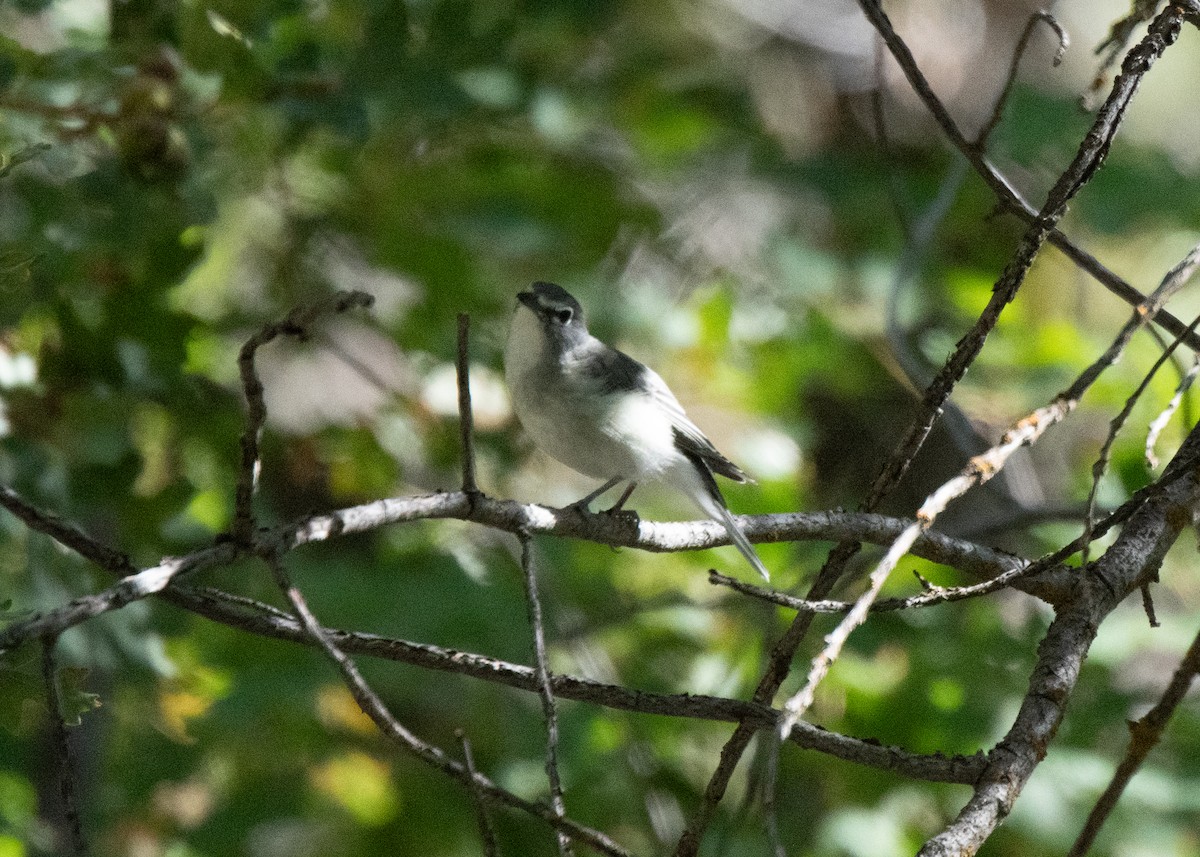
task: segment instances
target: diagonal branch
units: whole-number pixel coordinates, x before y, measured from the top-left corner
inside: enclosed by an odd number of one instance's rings
[[[1185,475],[1173,481],[1162,493],[1145,503],[1134,515],[1108,551],[1094,563],[1090,573],[1079,575],[1079,594],[1059,611],[1038,648],[1038,658],[1019,712],[1010,730],[989,754],[987,766],[968,802],[954,821],[922,847],[920,857],[946,857],[973,854],[1006,816],[1038,763],[1043,759],[1063,717],[1083,662],[1102,620],[1128,595],[1155,577],[1165,554],[1191,520],[1191,511],[1200,496],[1196,464],[1200,457],[1200,427],[1194,428],[1172,462],[1175,467],[1184,469]]]
[[[907,45],[895,30],[877,0],[859,0],[860,6],[881,37],[917,95],[932,115],[951,144],[964,155],[1004,207],[1028,224],[1035,224],[1040,214],[986,157],[982,149],[964,135],[921,71]],[[1112,293],[1131,306],[1137,306],[1146,300],[1145,295],[1107,268],[1089,253],[1076,245],[1056,228],[1051,227],[1047,240]],[[1186,336],[1186,325],[1172,314],[1162,312],[1155,321],[1165,330],[1175,336],[1185,336],[1184,340],[1192,350],[1200,351],[1200,337],[1194,333]]]
[[[1085,857],[1104,822],[1115,806],[1130,781],[1157,743],[1170,720],[1200,671],[1200,635],[1196,636],[1179,665],[1162,697],[1141,719],[1129,723],[1131,737],[1127,750],[1110,783],[1095,805],[1067,857]]]
[[[266,557],[277,583],[292,607],[303,631],[335,664],[348,688],[363,711],[389,739],[430,766],[441,771],[487,799],[520,809],[551,824],[556,829],[611,857],[630,857],[628,852],[601,832],[583,826],[564,817],[552,808],[527,801],[508,791],[448,756],[443,750],[420,739],[397,720],[362,677],[355,664],[317,621],[299,590],[293,585],[279,557]]]
[[[0,504],[32,529],[46,534],[60,544],[74,551],[95,564],[111,572],[124,575],[136,571],[127,556],[103,544],[75,525],[64,521],[55,514],[38,509],[7,486],[0,486]]]

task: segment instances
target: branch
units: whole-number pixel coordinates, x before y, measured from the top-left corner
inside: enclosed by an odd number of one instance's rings
[[[457,380],[463,478],[462,483],[462,491],[470,496],[478,492],[475,471],[475,458],[473,442],[473,418],[469,379],[469,354],[468,349],[470,316],[461,312],[457,317],[457,349],[456,372]]]
[[[1139,720],[1129,723],[1131,736],[1128,748],[1110,783],[1093,809],[1067,857],[1084,857],[1093,843],[1096,836],[1135,773],[1158,742],[1166,726],[1200,670],[1200,635],[1196,636],[1175,672],[1168,687],[1156,705]]]
[[[59,608],[36,615],[29,619],[11,623],[0,632],[0,653],[12,649],[27,640],[48,635],[55,636],[89,619],[161,591],[176,577],[199,569],[231,563],[241,553],[233,544],[226,543],[198,551],[181,558],[166,558],[158,565],[121,579],[118,583],[98,593],[78,597]]]
[[[552,808],[560,818],[565,817],[565,804],[558,766],[558,729],[557,712],[547,659],[544,627],[534,565],[531,553],[531,540],[527,533],[518,535],[520,543],[520,564],[522,569],[529,619],[533,634],[535,662],[535,672],[547,733],[547,740],[545,768],[550,786]],[[569,840],[559,829],[557,839],[559,853],[564,857],[574,857]]]
[[[459,728],[456,732],[462,750],[464,764],[470,777],[469,785],[483,849],[484,857],[497,857],[499,851],[494,832],[487,810],[485,801],[479,790],[476,780],[478,775],[475,765],[471,745],[465,731]]]
[[[83,829],[75,792],[74,767],[69,737],[62,713],[62,702],[59,690],[53,652],[57,639],[53,634],[42,637],[42,676],[46,694],[46,702],[58,773],[58,783],[63,813],[67,825],[70,853],[78,857],[87,857],[89,850]]]
[[[563,817],[552,808],[526,801],[449,757],[442,749],[423,741],[396,720],[362,677],[354,663],[316,620],[302,595],[291,582],[279,557],[266,557],[277,583],[292,606],[304,632],[334,663],[364,714],[368,715],[384,735],[430,766],[439,770],[462,783],[475,793],[522,810],[551,824],[555,830],[564,832],[604,854],[614,857],[629,857],[629,853],[602,833],[583,826]]]
[[[39,510],[7,486],[0,486],[0,504],[25,523],[29,528],[43,533],[101,567],[113,573],[124,574],[132,573],[135,569],[127,556],[104,545],[72,524],[51,513]]]
[[[975,150],[981,153],[986,151],[990,136],[999,123],[1015,82],[1021,61],[1034,31],[1038,24],[1043,23],[1055,32],[1059,43],[1051,63],[1055,68],[1060,65],[1069,46],[1069,38],[1067,32],[1052,14],[1047,9],[1040,9],[1031,14],[1015,47],[1005,83],[995,103],[992,114],[979,133],[973,143]]]
[[[1181,341],[1177,337],[1160,355],[1132,393],[1127,398],[1122,408],[1110,421],[1109,428],[1099,454],[1092,467],[1092,482],[1088,498],[1084,526],[1084,538],[1080,566],[1087,567],[1095,515],[1096,499],[1102,478],[1107,469],[1112,449],[1120,432],[1137,403],[1159,370],[1170,358]],[[1195,329],[1200,323],[1200,314],[1191,323],[1189,329]]]
[[[1183,477],[1174,480],[1162,493],[1145,503],[1130,519],[1128,524],[1105,554],[1092,565],[1090,573],[1080,574],[1078,595],[1059,611],[1038,648],[1038,656],[1021,709],[1008,733],[988,755],[988,764],[970,799],[953,822],[921,848],[920,857],[947,857],[974,853],[1007,815],[1035,767],[1043,759],[1063,717],[1083,661],[1103,619],[1127,596],[1155,577],[1165,554],[1191,520],[1192,510],[1200,495],[1195,464],[1200,453],[1200,426],[1191,432],[1172,464],[1187,468]]]
[[[1146,438],[1144,455],[1147,466],[1152,470],[1158,467],[1159,461],[1155,449],[1159,437],[1182,402],[1184,396],[1191,386],[1200,370],[1200,354],[1196,354],[1191,366],[1182,377],[1171,399],[1159,415],[1149,424]]]
[[[261,465],[260,442],[266,415],[263,386],[256,371],[255,360],[257,349],[284,334],[303,340],[308,337],[311,325],[323,315],[343,312],[354,307],[368,307],[374,302],[374,297],[364,292],[347,291],[335,293],[309,306],[295,308],[282,320],[268,325],[247,340],[239,351],[238,366],[247,405],[246,425],[240,441],[241,456],[235,502],[235,511],[232,532],[235,541],[244,545],[249,543],[254,527],[254,518],[252,504]]]
[[[926,437],[948,395],[977,356],[1005,306],[1014,297],[1041,246],[1065,212],[1067,203],[1089,181],[1104,159],[1127,106],[1145,73],[1178,36],[1183,12],[1161,14],[1144,40],[1131,51],[1124,64],[1125,71],[1114,83],[1113,89],[1067,169],[1063,172],[1021,240],[1011,261],[993,287],[993,292],[978,320],[959,342],[955,350],[923,396],[920,414],[900,446],[908,453],[894,459],[873,484],[867,508],[873,508],[872,499],[885,492],[901,478]],[[909,49],[896,33],[877,0],[859,0],[859,3],[951,141],[974,162],[981,161],[919,71]]]
[[[988,161],[982,150],[965,137],[922,73],[907,45],[897,33],[877,0],[859,0],[860,6],[885,43],[916,93],[942,129],[950,143],[965,156],[1002,205],[1028,224],[1035,224],[1041,215],[1021,195],[1009,180]],[[1131,306],[1142,304],[1146,299],[1144,295],[1052,226],[1048,236],[1050,242],[1113,294]],[[1157,323],[1174,336],[1183,336],[1186,330],[1185,324],[1171,314],[1164,312],[1156,318]],[[1183,340],[1194,350],[1200,351],[1200,337],[1193,333]]]
[[[549,534],[589,540],[600,544],[662,552],[705,549],[729,544],[726,530],[713,522],[635,522],[620,516],[588,515],[455,492],[385,500],[316,515],[254,534],[250,551],[259,554],[285,552],[308,543],[324,541],[397,523],[446,518],[466,520],[511,533]],[[177,558],[166,558],[155,567],[131,574],[101,592],[76,598],[67,604],[24,621],[11,624],[0,632],[0,650],[12,649],[24,641],[49,633],[58,634],[91,618],[161,591],[169,582],[185,574],[231,563],[248,551],[232,542],[223,542]],[[850,537],[887,545],[906,522],[878,515],[829,512],[824,513],[741,516],[740,521],[751,541],[833,540]],[[913,554],[986,578],[994,578],[1025,562],[1010,554],[932,532],[923,534],[913,546]],[[68,547],[116,572],[126,568],[127,560],[76,529],[34,508],[9,489],[0,487],[0,501],[19,510],[21,516]],[[1062,585],[1051,573],[1023,579],[1021,589],[1052,602]]]
[[[777,713],[767,705],[704,695],[653,693],[566,675],[551,676],[551,687],[556,697],[637,713],[725,722],[748,721],[756,731],[773,727]],[[463,675],[529,692],[540,692],[535,669],[472,653],[366,633],[324,629],[326,634],[343,652],[400,662],[427,669]],[[788,739],[801,747],[874,768],[891,771],[919,780],[972,784],[984,766],[982,756],[926,756],[834,733],[801,721]],[[293,617],[281,617],[265,604],[262,611],[246,612],[243,599],[215,590],[172,586],[162,596],[179,607],[231,627],[262,636],[312,646],[312,639]]]

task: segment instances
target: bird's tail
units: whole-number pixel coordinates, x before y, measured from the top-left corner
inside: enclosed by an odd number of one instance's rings
[[[697,455],[682,451],[689,465],[682,466],[671,474],[670,482],[686,492],[701,511],[724,526],[732,542],[752,566],[765,580],[769,581],[769,573],[746,536],[729,511],[717,484],[707,465]]]
[[[754,548],[727,508],[719,504],[715,504],[715,517],[725,528],[732,542],[753,567],[765,580],[769,582],[769,572],[757,554]]]

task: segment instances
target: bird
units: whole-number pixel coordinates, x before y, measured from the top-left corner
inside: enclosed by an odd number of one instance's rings
[[[720,452],[688,416],[663,379],[651,368],[589,334],[581,304],[561,286],[540,280],[518,294],[504,355],[505,377],[517,418],[540,449],[577,472],[604,481],[603,485],[571,506],[586,512],[589,503],[621,482],[630,483],[609,513],[619,512],[637,484],[647,481],[664,482],[686,495],[702,513],[723,525],[734,545],[766,581],[770,574],[728,509],[714,474],[742,483],[751,481],[745,472]]]

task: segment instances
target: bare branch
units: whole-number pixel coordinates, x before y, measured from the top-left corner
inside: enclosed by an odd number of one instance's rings
[[[882,38],[918,96],[943,130],[949,142],[965,156],[1003,206],[1032,226],[1041,216],[1021,195],[1010,181],[995,168],[961,131],[924,76],[907,45],[897,33],[877,0],[859,0],[859,5]],[[1102,264],[1092,255],[1074,244],[1051,224],[1048,240],[1113,294],[1132,306],[1144,303],[1146,299],[1144,295]],[[1174,336],[1181,336],[1186,329],[1184,322],[1163,311],[1156,319],[1157,323]],[[1184,340],[1192,350],[1200,351],[1200,336],[1192,334]],[[1096,122],[1112,107],[1107,101]],[[1091,148],[1093,136],[1089,134],[1084,146]],[[1137,80],[1124,83],[1137,87]]]
[[[921,413],[899,447],[906,453],[893,458],[872,487],[870,498],[878,497],[901,478],[926,437],[951,390],[977,356],[1005,306],[1014,297],[1042,244],[1065,212],[1067,203],[1092,176],[1101,164],[1138,84],[1157,58],[1179,35],[1182,12],[1161,14],[1147,36],[1126,58],[1123,74],[1114,82],[1113,89],[1069,166],[1059,178],[1043,206],[1030,225],[1006,269],[993,287],[993,293],[975,325],[967,332],[923,396]],[[858,0],[861,7],[881,35],[948,137],[966,154],[971,148],[920,72],[908,48],[896,33],[877,0]],[[874,505],[869,498],[868,509]]]
[[[1082,857],[1087,853],[1100,829],[1132,778],[1160,739],[1165,728],[1200,670],[1200,634],[1193,641],[1174,674],[1168,687],[1158,702],[1140,719],[1130,723],[1130,743],[1111,781],[1093,809],[1067,857]]]
[[[529,620],[533,633],[535,670],[547,733],[546,761],[545,767],[550,787],[552,808],[559,817],[565,817],[565,805],[558,764],[558,732],[557,711],[546,652],[545,633],[533,559],[531,553],[531,540],[527,533],[520,533],[520,564],[522,568]],[[558,849],[562,857],[570,857],[573,853],[569,840],[560,829],[557,836]]]
[[[469,378],[469,334],[470,316],[461,312],[457,317],[457,349],[456,372],[458,391],[458,403],[460,418],[460,428],[462,467],[462,491],[468,495],[472,495],[478,492],[475,471],[475,458],[473,438],[473,417]]]
[[[247,407],[246,425],[240,441],[241,457],[235,503],[235,512],[232,532],[235,540],[244,545],[249,543],[254,527],[252,504],[261,465],[260,454],[261,436],[266,417],[266,408],[263,396],[264,390],[255,365],[256,351],[283,334],[303,339],[308,336],[311,325],[323,315],[343,312],[354,307],[368,307],[374,302],[374,297],[364,292],[347,291],[335,293],[309,306],[296,308],[280,321],[268,325],[248,339],[239,352],[238,365]]]
[[[89,849],[82,825],[75,788],[75,773],[69,737],[63,717],[62,704],[53,652],[57,641],[57,636],[47,635],[42,638],[42,654],[41,665],[51,736],[53,741],[58,771],[58,783],[64,819],[66,823],[70,853],[78,857],[87,857]]]
[[[1069,46],[1069,37],[1066,31],[1054,16],[1046,8],[1034,12],[1029,18],[1015,47],[1005,83],[997,99],[990,117],[976,137],[974,147],[981,153],[986,151],[990,136],[999,123],[1015,82],[1021,61],[1026,51],[1032,35],[1038,25],[1043,23],[1054,31],[1059,43],[1051,63],[1055,68],[1060,65]]]
[[[1038,648],[1038,656],[1022,706],[1009,732],[989,754],[987,766],[970,799],[954,821],[920,850],[921,857],[973,854],[1008,813],[1027,780],[1043,757],[1062,719],[1080,669],[1101,622],[1127,596],[1156,575],[1165,554],[1191,520],[1191,510],[1200,497],[1200,485],[1194,463],[1200,455],[1200,426],[1193,429],[1175,459],[1186,475],[1174,480],[1166,489],[1145,503],[1132,517],[1113,545],[1092,565],[1090,573],[1079,575],[1079,595],[1061,608]]]
[[[470,778],[468,785],[471,794],[483,848],[484,857],[498,857],[499,851],[494,832],[487,810],[486,804],[476,782],[477,772],[470,742],[464,730],[460,729],[456,731],[462,751],[464,763]]]
[[[1101,479],[1106,471],[1116,439],[1135,406],[1159,370],[1170,358],[1181,341],[1177,337],[1162,353],[1126,400],[1120,412],[1111,419],[1109,428],[1099,454],[1092,467],[1092,483],[1089,493],[1085,518],[1082,551],[1080,564],[1085,567],[1088,563],[1094,522],[1096,499]],[[1191,323],[1189,329],[1195,329],[1200,323],[1200,314]]]
[[[292,583],[279,557],[267,556],[267,561],[280,588],[292,606],[304,632],[334,662],[348,688],[363,711],[389,739],[430,766],[439,770],[487,798],[522,810],[549,823],[557,831],[562,831],[604,854],[614,857],[628,857],[629,853],[602,833],[575,823],[546,806],[529,802],[501,788],[484,776],[469,771],[467,767],[451,758],[441,749],[422,740],[396,720],[362,677],[355,664],[318,622],[300,592]]]
[[[47,635],[55,636],[91,618],[161,591],[175,578],[198,569],[231,562],[239,555],[238,549],[230,543],[225,543],[179,558],[168,558],[156,566],[123,578],[116,584],[98,593],[78,597],[63,606],[25,620],[11,623],[0,632],[0,652],[12,649],[24,641]]]
[[[104,569],[117,574],[128,574],[135,570],[127,556],[102,544],[73,524],[64,521],[56,515],[38,509],[7,486],[0,486],[0,504],[25,523],[29,528],[43,533]]]
[[[727,531],[712,522],[633,522],[619,516],[569,514],[564,511],[448,491],[444,494],[388,499],[318,515],[256,534],[250,551],[258,554],[284,552],[302,545],[375,529],[386,525],[425,519],[458,518],[513,533],[542,533],[585,539],[616,547],[624,546],[659,552],[702,549],[728,544]],[[165,558],[159,565],[131,574],[101,592],[80,597],[62,606],[0,630],[0,650],[12,649],[24,641],[49,633],[58,634],[91,618],[161,591],[172,580],[199,570],[229,564],[247,551],[227,540],[181,557]],[[905,522],[882,516],[832,512],[741,517],[742,525],[753,541],[770,541],[855,538],[886,545],[902,530]],[[913,554],[991,579],[1010,571],[1021,560],[1009,554],[934,533],[926,533],[913,545]],[[58,521],[57,528],[69,530],[70,546],[88,558],[107,559],[111,552],[77,530]],[[1050,574],[1021,582],[1022,589],[1052,602],[1062,584]],[[34,521],[57,520],[33,508],[8,488],[0,494]]]
[[[659,694],[563,675],[553,675],[550,682],[555,696],[629,712],[725,722],[750,721],[756,730],[773,728],[777,713],[768,706],[737,700],[693,694]],[[529,692],[540,692],[535,669],[467,652],[364,633],[325,629],[326,635],[344,652],[406,663],[426,669],[459,674]],[[801,721],[788,739],[801,747],[874,768],[892,771],[917,780],[972,784],[984,766],[982,756],[926,756],[834,733]],[[210,588],[197,589],[174,585],[162,594],[165,599],[182,608],[245,632],[306,645],[316,644],[292,617],[280,618],[267,604],[248,614],[244,600]]]
[[[1182,402],[1184,396],[1191,386],[1200,370],[1200,354],[1194,356],[1191,366],[1183,376],[1180,381],[1173,396],[1160,414],[1149,424],[1145,445],[1145,458],[1148,468],[1153,469],[1158,467],[1159,461],[1155,449],[1159,437]]]

